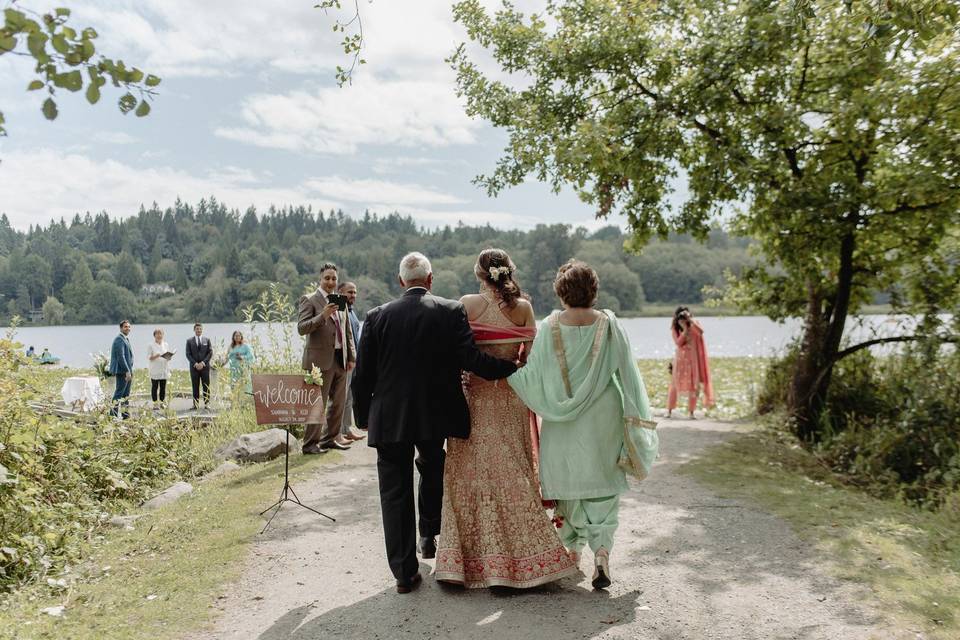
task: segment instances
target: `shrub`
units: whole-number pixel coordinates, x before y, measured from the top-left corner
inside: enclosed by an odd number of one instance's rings
[[[214,465],[212,453],[217,445],[240,433],[256,429],[249,403],[236,404],[213,423],[197,430],[188,423],[164,420],[147,415],[135,421],[117,422],[105,415],[91,423],[79,423],[35,412],[27,403],[41,396],[43,375],[24,365],[21,346],[8,337],[0,340],[0,466],[0,564],[0,592],[55,574],[80,559],[85,542],[91,541],[110,514],[129,510],[158,489],[177,480],[200,475]]]
[[[876,357],[864,350],[840,361],[834,369],[823,427],[823,438],[814,452],[845,480],[880,495],[901,497],[908,502],[933,508],[957,509],[960,493],[960,351],[933,348],[926,344],[917,344],[893,355]],[[758,401],[758,411],[768,412],[785,407],[790,367],[796,351],[791,351],[787,356],[771,365]]]

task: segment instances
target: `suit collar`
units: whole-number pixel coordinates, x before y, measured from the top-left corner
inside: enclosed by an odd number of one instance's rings
[[[425,295],[429,293],[425,287],[415,286],[407,289],[404,294],[404,297],[409,296],[421,296]]]

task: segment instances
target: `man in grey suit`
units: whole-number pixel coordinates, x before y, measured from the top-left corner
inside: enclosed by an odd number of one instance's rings
[[[306,337],[302,360],[303,369],[310,372],[315,365],[323,374],[321,391],[326,411],[325,424],[307,424],[304,436],[303,454],[319,454],[331,449],[347,450],[349,446],[339,438],[346,403],[347,375],[355,366],[356,356],[352,328],[344,310],[339,310],[337,304],[329,302],[328,297],[336,292],[338,277],[337,266],[326,262],[320,269],[320,284],[316,292],[300,297],[298,311],[298,333]]]

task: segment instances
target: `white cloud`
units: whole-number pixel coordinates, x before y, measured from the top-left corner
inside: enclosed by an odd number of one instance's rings
[[[281,2],[236,2],[232,0],[109,0],[77,6],[74,11],[75,22],[94,25],[101,34],[100,45],[108,55],[121,57],[143,69],[166,77],[234,75],[248,71],[251,65],[303,71],[331,70],[343,55],[338,46],[339,36],[331,31],[331,18],[314,8],[314,2],[296,0]]]
[[[30,224],[45,224],[52,219],[69,218],[76,213],[107,211],[111,216],[124,217],[135,214],[141,205],[156,202],[168,207],[178,197],[190,203],[213,194],[230,206],[242,209],[252,204],[262,210],[272,204],[310,204],[324,210],[339,206],[337,202],[314,196],[301,185],[277,186],[265,176],[257,176],[248,171],[226,166],[219,171],[200,175],[167,166],[135,167],[110,159],[99,161],[86,156],[44,149],[36,151],[6,153],[0,166],[0,211],[7,213],[13,226],[23,229]]]
[[[99,131],[92,134],[97,141],[109,144],[125,145],[139,143],[140,139],[125,132],[121,131]]]
[[[312,205],[316,211],[340,208],[351,214],[358,214],[365,210],[413,216],[419,224],[429,227],[455,225],[460,221],[472,225],[491,224],[502,228],[533,227],[538,218],[500,210],[469,210],[469,201],[429,186],[372,179],[354,179],[342,177],[315,177],[290,185],[279,185],[272,174],[226,165],[200,175],[168,166],[137,167],[111,159],[97,160],[85,155],[42,149],[37,151],[12,152],[5,155],[0,167],[0,211],[6,213],[15,228],[25,229],[29,224],[44,224],[62,217],[69,220],[75,213],[107,211],[111,216],[122,217],[136,214],[140,206],[156,202],[162,207],[169,206],[178,198],[191,203],[212,195],[229,205],[242,210],[252,204],[262,211],[271,205]]]
[[[441,167],[452,163],[449,161],[427,156],[379,156],[374,159],[371,169],[373,172],[381,175],[399,173],[412,169],[425,169],[435,174],[442,175],[446,173]],[[461,165],[466,165],[462,159],[452,162]]]
[[[418,205],[451,204],[464,203],[463,199],[416,184],[367,179],[353,179],[336,176],[333,177],[315,178],[306,181],[305,187],[312,192],[335,200],[356,203],[372,208],[375,203],[389,203],[393,206]]]
[[[355,5],[344,1],[344,10],[325,12],[315,8],[315,0],[286,0],[282,2],[238,2],[231,0],[98,0],[74,4],[72,20],[78,25],[95,27],[101,36],[98,45],[107,55],[120,57],[140,68],[170,77],[248,74],[251,65],[304,74],[326,73],[350,62],[339,44],[344,35],[331,30],[336,18],[350,19]],[[376,0],[358,3],[364,28],[365,45],[363,56],[368,62],[367,69],[395,67],[398,73],[421,77],[420,66],[441,63],[463,37],[460,27],[452,21],[451,0]],[[60,4],[52,0],[32,0],[30,9],[42,12]]]
[[[312,153],[349,154],[364,145],[391,145],[434,148],[457,144],[472,144],[482,123],[466,116],[450,82],[431,80],[380,80],[367,74],[349,88],[325,87],[310,91],[295,91],[282,95],[260,94],[248,98],[241,109],[242,124],[238,126],[221,126],[214,131],[218,136],[259,146]]]
[[[494,227],[505,229],[529,229],[544,221],[528,215],[519,215],[508,211],[486,210],[473,211],[469,210],[451,210],[443,209],[437,210],[387,205],[372,206],[370,210],[383,211],[398,211],[404,215],[411,215],[422,225],[429,228],[440,227],[447,225],[454,226],[461,222],[469,226],[481,226],[489,224]]]

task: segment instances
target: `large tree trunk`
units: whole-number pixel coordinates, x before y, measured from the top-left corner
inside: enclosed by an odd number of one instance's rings
[[[837,286],[833,299],[828,303],[824,300],[816,286],[812,284],[808,287],[808,306],[805,318],[800,352],[794,368],[788,398],[788,409],[794,420],[796,435],[805,442],[817,442],[822,434],[822,417],[827,401],[833,365],[836,360],[842,339],[852,291],[853,272],[854,236],[852,231],[841,239],[840,262]]]

